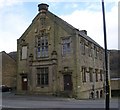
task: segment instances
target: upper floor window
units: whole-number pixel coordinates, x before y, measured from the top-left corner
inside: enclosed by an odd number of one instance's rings
[[[37,40],[37,57],[48,57],[48,38],[46,37],[38,37]]]
[[[67,54],[71,52],[71,42],[70,38],[64,38],[66,39],[62,39],[62,53],[63,55]]]
[[[93,57],[92,56],[91,44],[89,42],[88,51],[89,57]]]
[[[82,67],[82,72],[81,70],[82,74],[82,82],[86,82],[86,68],[84,67]]]
[[[22,46],[21,54],[21,58],[22,60],[27,59],[27,46]]]
[[[82,55],[85,55],[85,42],[83,40],[81,43],[81,51]]]
[[[98,70],[96,68],[95,70],[96,82],[98,82]]]
[[[99,58],[101,61],[103,56],[102,55],[102,49],[99,53]]]
[[[90,77],[89,75],[90,79],[90,82],[93,82],[93,69],[91,68],[89,68],[89,73]]]
[[[103,81],[103,70],[100,70],[100,81]]]
[[[97,48],[95,46],[95,52],[94,50],[95,54],[95,58],[99,57],[98,56]]]

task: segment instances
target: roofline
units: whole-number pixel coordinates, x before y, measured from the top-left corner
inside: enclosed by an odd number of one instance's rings
[[[95,41],[93,39],[82,32],[81,31],[80,29],[79,31],[79,35],[83,37],[85,39],[97,46],[103,49],[105,49]]]
[[[16,63],[16,60],[12,58],[9,54],[4,51],[0,52],[0,53],[4,53],[5,54],[15,61]]]
[[[70,24],[61,18],[57,16],[48,10],[47,12],[53,15],[53,16],[61,21],[63,21],[65,25],[69,26],[69,28],[73,30],[74,32],[74,30],[79,31],[79,35],[80,35],[87,40],[97,46],[103,49],[105,49],[101,46],[90,37],[81,32],[82,31],[74,27]],[[24,32],[18,40],[24,37],[29,31],[32,26],[33,23],[34,25],[34,23],[38,17],[40,13],[38,13],[32,21],[32,22],[29,26]],[[55,20],[55,19],[54,18],[54,20]]]

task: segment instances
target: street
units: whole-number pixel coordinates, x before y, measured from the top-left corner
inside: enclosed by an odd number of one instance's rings
[[[25,109],[29,108],[33,109],[37,108],[35,109],[42,108],[46,109],[48,108],[55,109],[59,110],[58,109],[62,110],[63,109],[71,108],[75,109],[75,108],[77,109],[82,108],[79,110],[84,109],[88,109],[88,108],[92,110],[96,109],[94,108],[100,108],[98,109],[97,110],[105,108],[105,103],[104,99],[88,100],[78,100],[70,98],[64,98],[52,96],[48,96],[34,95],[16,95],[12,93],[6,92],[8,93],[3,93],[2,102],[2,107],[5,108],[18,108]],[[120,110],[118,109],[117,109],[119,104],[118,101],[118,99],[111,99],[110,102],[110,108],[112,108],[114,110]],[[8,110],[10,109],[6,109],[4,110]]]

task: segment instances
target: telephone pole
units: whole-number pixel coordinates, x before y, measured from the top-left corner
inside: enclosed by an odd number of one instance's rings
[[[104,39],[105,53],[105,74],[106,72],[105,77],[106,77],[105,80],[106,78],[105,85],[105,93],[106,97],[105,100],[106,98],[105,103],[105,109],[108,110],[109,110],[109,101],[110,103],[109,99],[110,101],[109,94],[109,87],[108,74],[108,61],[107,48],[107,43],[106,30],[105,16],[104,0],[102,0],[102,5],[103,19],[103,25],[104,35]]]

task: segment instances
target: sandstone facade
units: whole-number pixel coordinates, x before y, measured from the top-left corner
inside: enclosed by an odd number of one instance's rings
[[[73,97],[81,99],[98,98],[104,97],[104,69],[103,52],[103,48],[88,36],[86,30],[79,30],[75,28],[69,24],[65,21],[55,15],[48,10],[48,6],[49,5],[45,4],[38,5],[39,9],[39,13],[37,15],[33,20],[31,24],[23,34],[17,41],[18,64],[17,71],[17,93],[23,94],[27,93],[32,94],[45,94],[64,95],[68,95],[69,97]]]

